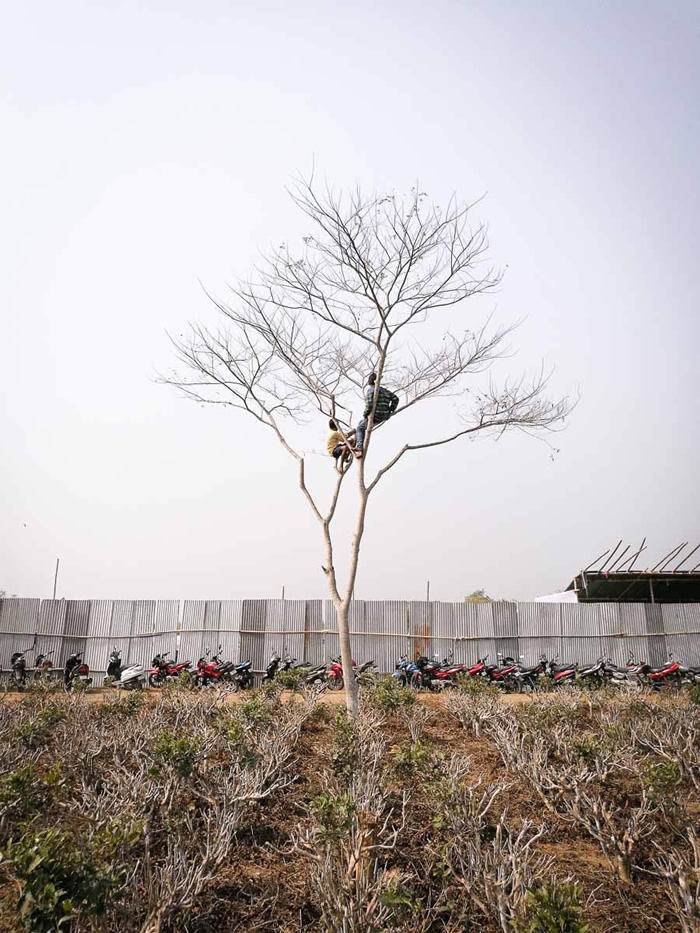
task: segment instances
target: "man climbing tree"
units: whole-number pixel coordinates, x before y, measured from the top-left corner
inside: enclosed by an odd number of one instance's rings
[[[368,388],[365,395],[365,408],[363,412],[363,419],[359,424],[357,429],[356,444],[357,457],[362,457],[363,444],[368,424],[368,419],[372,416],[374,427],[391,417],[397,409],[399,402],[399,397],[382,386],[378,389],[376,405],[374,401],[376,377],[376,373],[372,372],[368,379]]]
[[[196,401],[228,405],[246,412],[272,431],[297,466],[299,487],[320,527],[324,546],[323,570],[335,609],[344,671],[352,671],[349,619],[369,501],[385,477],[406,456],[420,450],[436,449],[476,434],[518,429],[530,434],[560,426],[570,407],[567,398],[550,400],[546,393],[549,376],[542,372],[497,383],[490,372],[486,380],[478,380],[498,360],[512,355],[505,342],[514,329],[471,321],[468,299],[490,292],[500,281],[500,275],[483,262],[487,244],[484,226],[471,227],[472,205],[460,205],[453,197],[444,208],[430,205],[425,194],[415,189],[406,197],[365,195],[358,189],[347,197],[317,187],[312,180],[298,182],[291,197],[311,224],[298,250],[284,245],[272,250],[250,279],[233,288],[226,300],[211,297],[220,315],[214,326],[192,323],[189,335],[172,341],[184,369],[161,378]],[[297,436],[306,415],[314,410],[337,423],[347,419],[367,372],[376,374],[371,387],[372,407],[365,415],[357,476],[356,516],[345,573],[335,566],[334,516],[349,472],[338,472],[326,506],[309,486]],[[440,396],[458,396],[464,401],[453,429],[427,439],[412,439],[408,415],[417,404]],[[374,426],[394,411],[393,418],[406,417],[405,443],[368,476]],[[353,716],[358,710],[357,683],[346,676],[347,706]],[[385,375],[403,403],[385,406],[382,385]],[[432,321],[425,335],[413,336],[416,326]]]

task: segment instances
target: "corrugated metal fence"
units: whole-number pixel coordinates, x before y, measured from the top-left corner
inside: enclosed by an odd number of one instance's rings
[[[318,664],[340,651],[332,601],[275,600],[205,601],[0,599],[0,670],[8,672],[12,653],[25,649],[29,667],[39,653],[53,652],[53,666],[61,668],[70,654],[80,650],[99,683],[112,647],[120,649],[123,662],[149,663],[155,652],[168,651],[174,658],[179,639],[179,658],[195,662],[208,647],[229,659],[251,659],[254,670],[261,672],[274,651]],[[653,665],[662,664],[670,650],[676,658],[692,665],[700,665],[700,604],[642,604],[460,603],[389,601],[355,601],[350,616],[353,652],[358,662],[373,659],[381,672],[392,671],[399,655],[436,654],[441,657],[453,650],[456,662],[473,661],[486,654],[523,655],[528,663],[534,663],[540,652],[585,664],[604,654],[622,663],[630,650]]]

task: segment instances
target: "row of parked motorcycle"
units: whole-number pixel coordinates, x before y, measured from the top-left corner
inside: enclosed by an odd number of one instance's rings
[[[28,668],[26,657],[28,650],[13,653],[11,660],[11,683],[20,690],[30,682],[57,682],[57,678],[61,673],[60,669],[54,669],[52,660],[53,652],[38,654],[35,659],[33,668]],[[93,680],[89,675],[89,666],[83,662],[81,653],[76,653],[69,656],[64,665],[62,681],[65,692],[72,692],[79,683],[84,688],[92,685]]]
[[[171,660],[167,651],[155,655],[149,669],[139,663],[123,665],[119,650],[115,648],[108,658],[106,684],[119,689],[140,690],[147,684],[155,689],[176,680],[193,687],[207,687],[226,684],[236,689],[246,689],[253,686],[252,662],[248,660],[237,663],[223,659],[220,646],[212,656],[209,648],[194,667],[190,661]],[[341,658],[332,658],[328,664],[313,666],[307,662],[296,663],[297,659],[290,656],[283,658],[275,652],[270,659],[263,676],[263,683],[271,682],[281,673],[294,670],[300,672],[300,680],[308,685],[323,685],[337,691],[345,686]],[[11,660],[13,685],[18,689],[24,688],[28,683],[41,681],[57,683],[61,672],[53,667],[52,652],[36,655],[33,668],[27,666],[26,651],[13,653]],[[62,680],[65,691],[70,693],[79,684],[84,688],[93,684],[88,665],[84,662],[80,653],[71,655],[65,663]],[[353,660],[353,676],[362,684],[375,673],[374,663],[370,661],[358,667]]]
[[[657,689],[664,687],[680,688],[684,684],[700,684],[700,668],[681,664],[669,654],[668,661],[660,667],[653,667],[644,661],[638,663],[631,651],[624,667],[603,656],[590,665],[562,664],[541,654],[536,665],[524,666],[522,656],[517,660],[499,655],[495,664],[488,664],[488,655],[474,663],[457,664],[449,657],[442,660],[422,656],[410,661],[406,654],[400,658],[392,675],[400,684],[417,689],[442,690],[457,686],[461,677],[482,677],[506,692],[527,693],[549,684],[556,686],[572,683],[629,686]],[[123,665],[119,651],[115,648],[108,659],[106,683],[117,688],[131,690],[141,689],[146,685],[157,688],[176,679],[193,687],[208,687],[223,683],[238,689],[253,687],[253,673],[250,659],[237,663],[221,658],[221,645],[214,655],[208,649],[194,667],[190,661],[169,660],[169,652],[156,653],[148,669],[140,664]],[[324,686],[332,690],[344,689],[345,679],[341,658],[333,656],[329,662],[315,666],[287,655],[284,659],[276,651],[270,659],[262,680],[263,684],[271,682],[282,672],[298,671],[298,680],[308,686]],[[37,655],[33,668],[27,668],[26,652],[14,652],[11,659],[13,685],[21,690],[29,681],[56,680],[61,671],[53,669],[51,652]],[[84,689],[94,682],[80,652],[68,657],[63,669],[62,684],[67,693],[81,685]],[[361,685],[371,684],[377,673],[373,660],[358,666],[353,660],[352,676]]]
[[[667,687],[679,689],[684,684],[700,684],[700,668],[683,665],[673,659],[670,653],[666,664],[654,668],[645,661],[638,663],[630,650],[626,666],[619,666],[608,657],[600,657],[594,664],[582,665],[577,663],[560,664],[557,656],[550,660],[542,653],[536,665],[524,666],[522,656],[517,660],[499,654],[495,664],[488,664],[488,654],[473,664],[457,664],[450,658],[440,659],[422,656],[412,661],[405,655],[400,658],[392,676],[403,685],[418,689],[441,690],[457,686],[461,677],[479,677],[484,678],[505,692],[526,693],[552,685],[556,687],[573,683],[596,686],[612,685],[656,689]]]

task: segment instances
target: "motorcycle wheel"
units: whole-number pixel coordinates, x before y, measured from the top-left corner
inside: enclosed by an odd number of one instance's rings
[[[149,674],[148,681],[150,687],[154,688],[158,688],[162,687],[162,682],[158,676],[153,674]]]
[[[328,680],[328,685],[329,689],[336,691],[342,690],[344,687],[344,682],[343,677],[333,677]]]
[[[414,673],[411,676],[408,686],[413,689],[418,690],[422,689],[423,683],[421,675]]]

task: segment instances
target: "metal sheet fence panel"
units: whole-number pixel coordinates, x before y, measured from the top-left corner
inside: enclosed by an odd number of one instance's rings
[[[680,633],[685,631],[686,621],[686,617],[683,606],[678,604],[661,604],[662,624],[666,634]]]
[[[602,638],[602,653],[609,657],[618,664],[626,663],[631,652],[638,661],[649,660],[650,647],[647,635],[647,621],[643,604],[620,604],[613,606],[601,604],[597,609],[601,620]]]
[[[211,638],[213,642],[221,645],[221,654],[224,659],[236,661],[244,660],[241,647],[241,629],[244,600],[229,600],[220,602],[219,626],[217,639]],[[209,616],[207,616],[207,624],[209,624]]]
[[[688,664],[694,666],[700,665],[700,605],[696,604],[687,604],[683,606],[686,624],[687,638],[687,654],[683,659]]]
[[[87,633],[87,638],[85,643],[84,660],[89,666],[93,679],[93,683],[97,686],[101,685],[106,673],[108,659],[112,649],[109,638],[112,618],[113,605],[111,600],[90,600]]]
[[[244,600],[243,604],[241,624],[240,655],[239,661],[250,660],[254,672],[264,671],[267,661],[265,657],[265,633],[267,618],[267,602],[263,600]]]
[[[660,604],[437,603],[390,601],[353,601],[350,614],[353,656],[360,662],[373,658],[380,670],[390,673],[401,653],[428,652],[442,657],[454,650],[456,660],[466,662],[488,653],[495,660],[497,649],[505,654],[523,654],[527,663],[534,663],[540,652],[566,660],[593,661],[602,652],[621,664],[631,647],[637,657],[658,665],[665,660],[667,647],[684,663],[700,664],[700,606]],[[12,651],[28,649],[30,666],[36,654],[53,651],[54,666],[61,667],[69,654],[82,650],[95,676],[103,672],[112,646],[121,651],[123,663],[149,663],[155,650],[168,650],[174,656],[180,605],[179,601],[77,600],[1,600],[0,605],[0,669],[9,670]],[[317,664],[339,653],[335,610],[331,601],[186,601],[183,606],[180,659],[196,662],[206,645],[222,646],[222,654],[236,661],[250,657],[256,670],[263,670],[272,649]]]
[[[1,599],[0,604],[0,670],[5,671],[11,670],[10,657],[17,651],[29,650],[34,644],[34,636],[38,629],[38,621],[41,603],[40,599]],[[31,656],[27,658],[28,666],[33,663],[35,657]]]
[[[431,606],[432,610],[432,640],[433,653],[437,655],[442,659],[448,656],[456,648],[454,636],[455,627],[453,604],[444,602],[432,602]]]
[[[517,604],[509,602],[497,602],[492,605],[494,625],[496,655],[492,658],[494,664],[499,653],[504,657],[511,657],[517,661],[519,653],[518,620]]]
[[[41,604],[38,619],[38,633],[37,646],[40,652],[47,653],[52,652],[51,662],[58,670],[62,669],[62,659],[65,655],[63,643],[66,626],[66,619],[68,604],[66,600],[44,600]]]
[[[281,656],[288,655],[299,662],[304,659],[304,645],[306,621],[306,600],[284,600],[283,624],[284,632]]]
[[[179,659],[192,661],[193,666],[196,666],[198,659],[204,655],[205,633],[204,635],[206,603],[202,600],[186,600],[183,606],[179,650]]]
[[[408,603],[408,616],[410,639],[404,644],[397,645],[395,664],[399,657],[405,654],[413,660],[422,655],[430,657],[434,652],[434,644],[432,638],[432,628],[433,604],[425,601],[414,601]]]
[[[62,667],[68,658],[74,654],[80,654],[84,656],[88,626],[90,606],[90,601],[84,600],[66,600],[65,636],[62,642],[60,661]]]
[[[266,628],[263,646],[263,659],[261,670],[265,669],[273,652],[284,658],[285,642],[286,600],[267,600],[266,605]]]
[[[475,603],[471,604],[461,604],[462,611],[466,612],[469,620],[469,631],[470,641],[467,643],[469,647],[466,660],[475,664],[477,660],[487,658],[489,663],[496,663],[497,653],[499,649],[496,639],[496,625],[493,604],[483,603]]]
[[[357,661],[364,658],[365,648],[365,643],[368,637],[364,634],[367,630],[367,625],[365,619],[365,602],[361,600],[355,600],[353,599],[350,604],[348,620],[349,629],[351,634],[351,650],[353,659]],[[338,636],[337,641],[337,649],[333,654],[340,655],[340,641]],[[335,622],[337,628],[337,616]]]
[[[539,656],[544,653],[549,659],[561,655],[561,604],[547,603],[518,603],[519,646],[520,654],[524,656],[524,664],[531,665],[537,663]]]
[[[132,645],[131,636],[133,621],[133,600],[114,600],[113,605],[110,632],[110,649],[115,648],[120,651],[123,665],[135,663],[131,656]]]
[[[332,600],[323,600],[323,623],[321,641],[321,659],[318,663],[323,663],[328,661],[330,657],[338,655],[340,651],[337,630],[337,616]]]
[[[133,602],[132,629],[129,653],[131,663],[139,663],[149,668],[154,654],[153,634],[155,630],[156,604],[155,600],[139,600]]]
[[[318,666],[324,662],[324,641],[321,632],[324,626],[324,602],[320,600],[306,601],[305,634],[303,651],[300,660],[310,663],[312,667]]]
[[[365,639],[356,658],[359,664],[373,660],[378,671],[385,673],[392,672],[400,655],[404,653],[411,653],[407,646],[410,629],[408,603],[404,601],[386,600],[388,601],[365,601],[365,629],[373,634]]]
[[[597,614],[590,612],[590,607],[585,605],[569,604],[563,604],[561,608],[560,617],[561,630],[562,634],[561,657],[562,662],[577,662],[583,666],[594,663],[601,655],[602,649],[602,643],[600,637],[600,621]]]
[[[644,606],[648,636],[647,635],[648,651],[648,661],[654,667],[660,666],[666,660],[667,649],[663,625],[662,605],[657,603],[653,604],[649,603]]]
[[[179,658],[177,639],[177,631],[179,620],[179,600],[158,600],[155,609],[154,633],[152,643],[152,654],[167,652],[170,659]]]
[[[673,635],[667,635],[668,649],[676,660],[680,660],[684,663],[693,666],[700,665],[700,605],[686,604],[681,607],[682,611],[682,620],[679,620]]]

